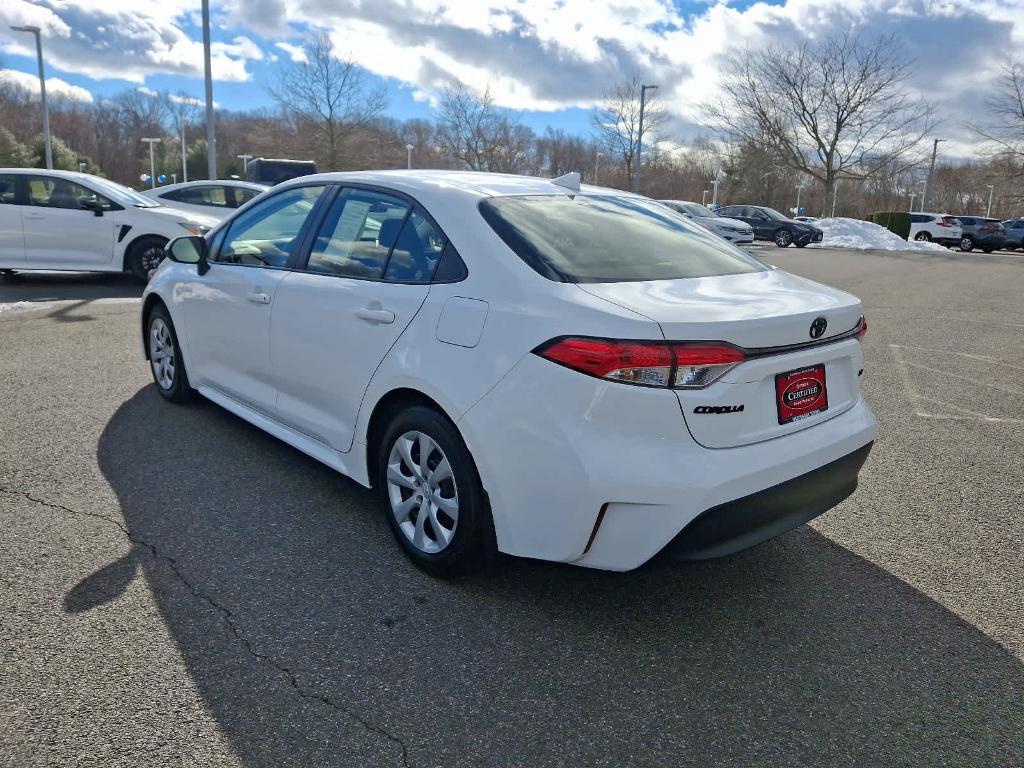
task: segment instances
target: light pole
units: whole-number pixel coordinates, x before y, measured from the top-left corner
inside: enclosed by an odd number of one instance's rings
[[[986,218],[989,218],[991,215],[991,211],[994,189],[994,185],[987,185],[989,192],[988,204],[986,212]]]
[[[53,166],[51,136],[49,124],[48,107],[45,84],[45,76],[41,40],[41,31],[39,26],[10,26],[13,31],[32,33],[35,37],[40,84],[41,104],[43,116],[43,127],[45,154],[46,168],[52,170]]]
[[[925,207],[926,193],[930,185],[928,180],[923,180],[921,183],[923,187],[921,198],[921,212],[925,212]]]
[[[187,148],[186,141],[185,120],[181,119],[181,133],[180,137],[181,143],[181,152],[182,172],[183,182],[188,182],[187,169]]]
[[[154,138],[146,137],[139,140],[148,144],[149,146],[150,164],[151,168],[150,177],[151,188],[155,188],[156,184],[154,150],[154,145],[161,142],[161,138]]]
[[[913,213],[914,200],[917,196],[917,192],[910,192],[909,195],[910,199],[909,212]]]
[[[715,173],[714,179],[710,180],[712,187],[712,204],[713,206],[717,204],[717,200],[721,165],[720,161],[716,159],[713,165],[713,169]]]
[[[209,0],[202,0],[202,20],[204,55],[206,118],[207,155],[208,165],[208,177],[212,180],[217,179],[216,150],[212,81]]]
[[[408,143],[405,147],[407,151],[407,169],[411,170],[412,166],[412,153],[415,147],[412,143]]]
[[[838,178],[833,180],[833,198],[830,217],[834,218],[837,201],[838,185]]]
[[[926,207],[931,208],[933,195],[933,179],[935,163],[936,163],[937,149],[938,144],[947,140],[935,138],[933,145],[933,153],[931,159],[929,170],[925,186],[924,194],[922,200],[922,212]]]
[[[796,201],[796,206],[794,216],[800,215],[800,199],[803,186],[802,184],[797,184],[796,187],[797,194]]]
[[[242,153],[244,154],[235,155],[238,159],[243,159],[243,173],[247,172],[247,165],[249,160],[253,159],[254,155]]]
[[[702,206],[706,206],[706,199],[708,192],[709,191],[705,189],[702,193]]]
[[[594,177],[593,182],[594,186],[598,184],[599,159],[605,155],[605,153],[599,151],[595,151]]]
[[[658,89],[658,85],[645,85],[641,84],[641,93],[638,130],[636,148],[636,167],[634,175],[634,192],[640,194],[640,184],[642,160],[642,147],[644,127],[644,116],[646,101],[646,91]]]

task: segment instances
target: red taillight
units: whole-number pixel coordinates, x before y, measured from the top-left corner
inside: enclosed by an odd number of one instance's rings
[[[937,222],[937,226],[944,227],[948,227],[952,226],[951,222],[945,219],[941,219]]]
[[[536,350],[541,356],[577,371],[593,376],[627,383],[657,387],[696,388],[707,386],[746,358],[742,351],[727,344],[698,342],[688,343],[645,342],[581,338],[565,338],[553,342]]]
[[[862,339],[866,335],[868,330],[868,326],[865,318],[861,316],[858,332],[858,339]]]

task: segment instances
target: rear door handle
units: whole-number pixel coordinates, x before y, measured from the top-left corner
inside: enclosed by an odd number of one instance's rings
[[[366,307],[356,310],[356,316],[368,322],[379,324],[392,324],[395,320],[395,314],[389,310],[370,308]]]
[[[262,304],[268,304],[271,302],[271,298],[268,294],[259,292],[249,293],[247,299],[253,303]]]

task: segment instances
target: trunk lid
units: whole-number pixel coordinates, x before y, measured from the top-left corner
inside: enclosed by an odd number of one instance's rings
[[[667,341],[724,341],[744,349],[749,357],[707,388],[676,390],[685,421],[696,442],[710,448],[725,448],[749,444],[796,432],[837,416],[855,404],[859,396],[858,377],[863,365],[860,344],[855,337],[842,339],[857,326],[863,311],[860,300],[850,294],[777,270],[749,274],[647,282],[578,284],[582,290],[657,321]],[[778,407],[777,377],[788,373],[824,365],[825,389],[823,396],[809,412],[790,420]],[[826,328],[817,338],[812,337],[811,325],[824,317]]]

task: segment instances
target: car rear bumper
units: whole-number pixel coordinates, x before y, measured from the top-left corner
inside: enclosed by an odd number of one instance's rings
[[[813,232],[796,235],[795,233],[793,239],[794,243],[803,245],[822,242],[823,236],[823,232],[818,229]]]
[[[702,514],[807,475],[872,443],[875,435],[875,420],[862,398],[828,420],[785,435],[743,446],[713,449],[700,446],[689,433],[674,391],[632,386],[591,378],[530,354],[457,422],[476,463],[490,501],[499,550],[513,555],[566,562],[595,568],[626,571],[646,563]],[[800,524],[807,507],[800,507],[791,519],[783,514],[770,535]]]
[[[989,235],[980,237],[974,236],[973,237],[976,247],[983,248],[989,248],[996,250],[1003,248],[1006,245],[1007,239],[1004,235]]]
[[[701,560],[726,556],[757,545],[810,521],[838,504],[853,493],[857,486],[859,473],[874,443],[870,442],[860,448],[815,470],[736,500],[708,509],[688,524],[662,551],[663,556],[684,560]]]

